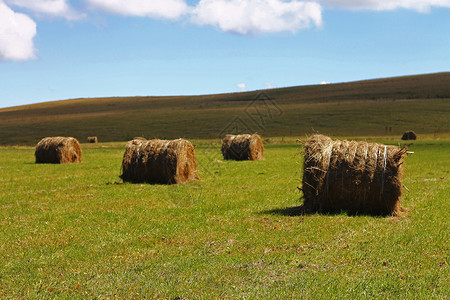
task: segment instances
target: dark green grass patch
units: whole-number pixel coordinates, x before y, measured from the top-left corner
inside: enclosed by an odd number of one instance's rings
[[[118,178],[125,143],[111,144],[83,145],[83,163],[68,165],[35,165],[32,148],[0,148],[0,298],[194,298],[300,298],[321,299],[336,298],[445,299],[449,293],[448,243],[450,238],[448,221],[450,181],[450,139],[417,141],[409,148],[416,153],[406,159],[404,183],[410,192],[405,190],[402,203],[408,210],[402,218],[337,215],[298,215],[295,208],[302,203],[297,188],[301,179],[302,158],[299,144],[266,144],[265,161],[249,162],[222,161],[219,143],[212,141],[195,141],[201,181],[182,185],[123,184]]]

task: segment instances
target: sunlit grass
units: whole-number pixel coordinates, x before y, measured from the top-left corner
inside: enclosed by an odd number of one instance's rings
[[[281,138],[272,138],[273,144],[266,144],[266,160],[255,162],[222,161],[218,142],[194,140],[201,180],[184,185],[123,184],[118,178],[125,143],[84,145],[82,164],[62,165],[34,164],[33,148],[0,148],[0,298],[137,298],[142,297],[181,298],[306,298],[321,299],[336,298],[445,299],[450,294],[448,265],[450,173],[450,139],[416,141],[410,148],[415,154],[406,159],[404,182],[409,191],[404,192],[402,205],[407,208],[406,216],[399,218],[339,215],[294,215],[291,210],[302,203],[297,188],[301,178],[302,157],[300,145],[291,140],[281,145]]]

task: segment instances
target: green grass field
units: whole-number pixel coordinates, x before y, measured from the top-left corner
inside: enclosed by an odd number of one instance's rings
[[[295,208],[301,204],[301,194],[297,189],[302,177],[301,145],[279,138],[266,139],[266,160],[255,162],[222,161],[217,140],[194,140],[201,181],[181,185],[123,184],[119,178],[124,143],[84,144],[82,164],[54,165],[34,164],[34,147],[0,147],[0,298],[70,298],[87,299],[135,298],[194,299],[228,298],[365,299],[447,299],[450,294],[448,257],[449,251],[450,139],[432,139],[416,141],[409,149],[416,153],[406,159],[403,182],[410,191],[404,191],[402,205],[408,209],[404,217],[350,216],[344,213],[333,215],[298,215]],[[393,139],[380,141],[395,144],[399,142]]]

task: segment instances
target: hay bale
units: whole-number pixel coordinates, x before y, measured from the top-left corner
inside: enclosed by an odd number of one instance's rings
[[[182,183],[199,179],[197,171],[194,148],[190,142],[184,139],[173,140],[173,141],[153,139],[152,140],[136,139],[128,142],[126,148],[123,158],[122,167],[122,175],[120,176],[124,181],[136,183],[142,182],[167,184]]]
[[[377,215],[398,215],[400,211],[401,181],[403,157],[407,150],[393,146],[386,146],[381,144],[341,140],[334,141],[330,138],[322,135],[313,135],[305,142],[303,177],[302,188],[304,196],[304,202],[303,207],[305,211],[314,212],[339,212],[343,210],[352,213],[359,213]]]
[[[417,138],[417,136],[414,131],[410,130],[408,131],[406,131],[403,135],[401,139],[404,140],[416,140]]]
[[[243,134],[241,135],[228,135],[223,139],[222,146],[222,153],[225,160],[264,160],[264,148],[263,143],[261,137],[257,134]]]
[[[70,137],[48,137],[41,140],[36,146],[35,155],[36,163],[77,163],[81,162],[82,158],[82,152],[80,144],[76,138]]]
[[[95,135],[94,137],[88,137],[88,142],[91,143],[98,143],[98,139]]]

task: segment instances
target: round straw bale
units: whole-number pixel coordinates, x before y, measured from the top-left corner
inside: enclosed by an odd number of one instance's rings
[[[154,139],[150,140],[138,139],[128,141],[123,158],[122,167],[122,173],[121,177],[123,181],[137,183],[141,182],[166,184],[183,183],[193,180],[199,180],[197,171],[194,148],[190,142],[184,139],[179,139],[171,141]]]
[[[407,131],[403,134],[403,135],[401,139],[404,140],[416,140],[417,138],[417,136],[415,132],[411,130]]]
[[[228,135],[223,139],[222,146],[222,153],[225,160],[264,160],[264,148],[263,143],[261,137],[257,134],[243,134],[241,135]]]
[[[389,146],[373,143],[339,140],[334,141],[330,138],[322,135],[313,135],[306,141],[304,151],[304,162],[302,188],[304,196],[303,209],[310,212],[335,212],[346,211],[350,213],[359,213],[377,215],[398,215],[400,211],[401,181],[403,157],[407,149],[401,149],[395,146]]]
[[[88,137],[88,142],[91,143],[98,143],[98,139],[95,135],[94,137]]]
[[[77,163],[81,162],[82,158],[82,152],[81,147],[77,139],[70,137],[48,137],[41,140],[36,146],[35,155],[36,163]]]

